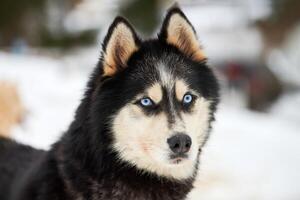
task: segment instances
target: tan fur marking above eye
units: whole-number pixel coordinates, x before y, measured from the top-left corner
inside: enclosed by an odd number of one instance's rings
[[[135,42],[133,34],[131,30],[125,24],[119,23],[115,28],[107,45],[104,57],[103,70],[104,68],[104,75],[102,76],[110,76],[114,75],[117,71],[118,70],[118,65],[120,65],[119,67],[125,67],[127,62],[129,58],[138,48]]]
[[[182,80],[177,80],[176,82],[175,89],[176,97],[178,101],[180,101],[184,98],[183,97],[188,90],[188,85]]]
[[[173,45],[180,49],[182,52],[190,56],[194,59],[198,61],[203,61],[206,57],[203,51],[200,47],[195,33],[193,29],[189,23],[181,16],[177,13],[170,18],[170,19],[167,31],[167,41],[168,43]]]
[[[162,99],[162,88],[160,84],[156,83],[154,85],[149,88],[147,92],[149,96],[155,103],[159,103]]]

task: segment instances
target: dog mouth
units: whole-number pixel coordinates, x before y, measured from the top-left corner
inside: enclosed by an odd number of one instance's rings
[[[182,154],[171,154],[170,156],[170,160],[172,164],[179,164],[183,162],[183,161],[188,159],[188,155],[186,154],[180,153]]]

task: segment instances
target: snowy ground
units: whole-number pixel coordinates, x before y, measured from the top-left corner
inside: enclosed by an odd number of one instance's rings
[[[190,195],[192,200],[206,199],[226,200],[265,199],[280,200],[284,199],[291,200],[300,198],[300,115],[297,111],[300,104],[300,95],[296,94],[283,97],[271,110],[269,114],[261,114],[252,112],[224,103],[220,107],[217,117],[217,121],[214,125],[212,136],[202,155],[199,179],[196,184],[196,188]],[[48,149],[51,144],[58,139],[67,128],[73,116],[74,111],[80,99],[89,73],[96,62],[98,57],[96,49],[92,49],[79,52],[56,59],[40,56],[17,56],[0,52],[0,80],[9,80],[15,82],[18,86],[24,103],[27,110],[26,119],[21,126],[15,127],[13,134],[17,140],[39,148]]]

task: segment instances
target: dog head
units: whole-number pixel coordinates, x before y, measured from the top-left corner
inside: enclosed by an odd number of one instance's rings
[[[179,8],[171,8],[165,18],[157,39],[142,41],[128,22],[123,18],[117,17],[110,27],[104,42],[102,56],[96,76],[100,77],[101,82],[93,94],[93,101],[92,112],[99,114],[93,116],[93,122],[97,124],[104,114],[108,116],[104,119],[105,125],[111,138],[110,149],[117,153],[119,161],[125,162],[143,172],[149,172],[160,176],[173,178],[178,180],[192,177],[196,171],[200,150],[206,141],[218,100],[218,84],[211,68],[206,65],[206,58],[199,44],[194,28]]]

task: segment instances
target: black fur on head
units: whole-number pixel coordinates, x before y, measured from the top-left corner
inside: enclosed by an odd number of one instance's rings
[[[138,94],[155,82],[160,82],[159,66],[163,65],[174,77],[186,81],[189,86],[210,102],[209,125],[213,120],[219,96],[218,83],[210,67],[207,66],[206,61],[198,44],[194,44],[196,37],[194,28],[183,13],[178,7],[172,7],[167,14],[157,39],[142,41],[128,22],[123,17],[117,17],[110,27],[102,45],[102,53],[100,61],[91,76],[84,96],[79,107],[76,112],[75,119],[59,145],[61,159],[63,160],[66,177],[77,179],[78,183],[73,183],[76,190],[84,191],[89,185],[103,183],[102,187],[107,188],[114,187],[115,182],[119,184],[127,184],[126,188],[136,188],[135,194],[147,193],[147,188],[151,188],[159,196],[165,193],[166,199],[169,194],[171,199],[182,199],[191,188],[196,171],[192,177],[182,180],[176,180],[159,176],[153,173],[139,169],[125,160],[120,159],[119,152],[112,148],[114,140],[114,133],[112,129],[112,122],[119,110],[130,102]],[[178,30],[184,34],[177,38],[168,32],[171,18],[175,14],[181,16],[179,23],[187,22],[188,30]],[[193,49],[186,49],[189,43],[193,43]],[[171,23],[177,23],[177,19]],[[106,184],[105,180],[110,180]],[[126,39],[122,38],[125,34]],[[197,169],[198,161],[195,167]]]

